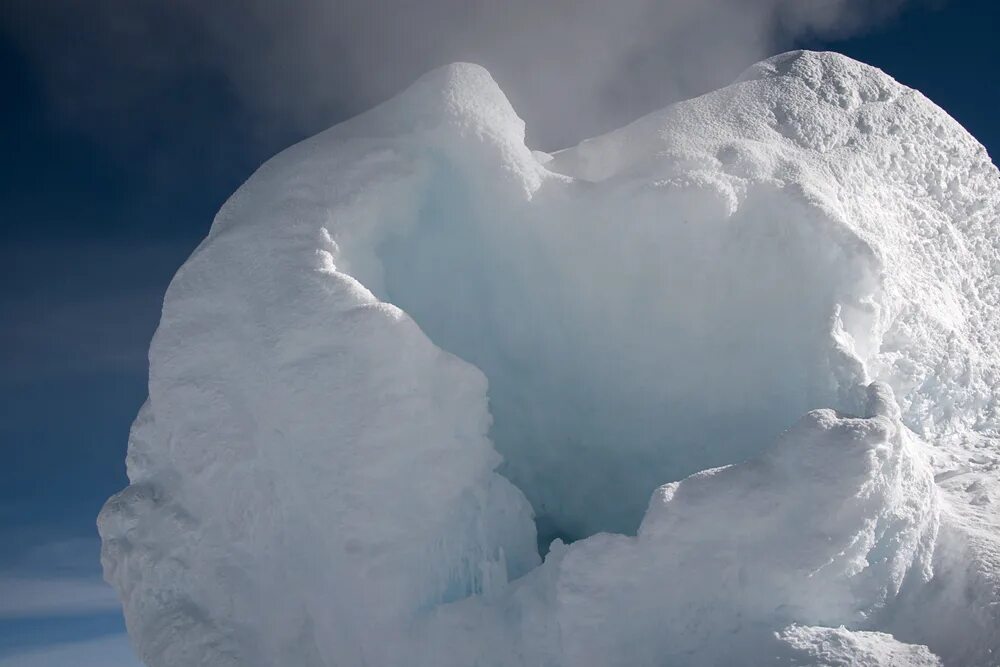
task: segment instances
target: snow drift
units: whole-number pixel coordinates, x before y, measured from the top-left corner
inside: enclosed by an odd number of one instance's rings
[[[456,64],[428,74],[393,100],[273,157],[225,204],[206,239],[172,281],[150,352],[149,395],[129,438],[129,488],[109,500],[99,519],[106,576],[122,595],[130,634],[149,667],[323,665],[936,665],[989,665],[1000,651],[1000,537],[976,525],[996,521],[1000,267],[998,174],[982,147],[932,103],[872,68],[837,55],[795,52],[757,64],[730,87],[647,116],[618,131],[549,156],[526,148],[522,123],[486,71]]]

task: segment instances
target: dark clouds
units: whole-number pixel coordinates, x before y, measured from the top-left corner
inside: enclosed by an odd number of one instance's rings
[[[846,34],[893,14],[902,0],[287,0],[7,0],[3,22],[43,70],[53,100],[70,121],[100,133],[115,127],[139,134],[157,132],[162,124],[182,122],[202,86],[232,95],[235,115],[245,116],[257,133],[312,132],[389,96],[428,69],[460,59],[481,63],[491,70],[527,122],[534,142],[549,149],[624,123],[665,103],[724,84],[749,64],[786,47],[802,34]]]

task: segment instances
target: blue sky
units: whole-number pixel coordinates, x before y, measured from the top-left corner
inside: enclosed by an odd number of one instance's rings
[[[76,82],[86,90],[90,78],[110,77],[117,96],[111,105],[68,104],[33,41],[17,33],[26,24],[0,12],[0,83],[3,89],[0,183],[0,445],[6,459],[0,469],[0,667],[38,665],[133,666],[116,600],[100,579],[99,546],[93,521],[104,500],[125,485],[124,460],[128,427],[146,394],[146,348],[156,324],[161,297],[172,274],[207,231],[214,212],[255,166],[279,149],[366,106],[368,101],[328,102],[316,117],[286,123],[266,121],[240,97],[234,81],[196,64],[172,71],[149,90],[125,75],[116,79],[86,60]],[[799,45],[836,50],[878,66],[924,93],[952,114],[996,156],[1000,150],[1000,125],[995,121],[1000,94],[995,78],[1000,56],[993,32],[1000,14],[991,0],[953,0],[934,7],[916,3],[896,18],[858,36],[841,40],[798,39]]]

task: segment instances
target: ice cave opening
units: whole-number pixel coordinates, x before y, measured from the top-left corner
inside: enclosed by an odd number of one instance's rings
[[[655,487],[704,469],[739,462],[757,454],[805,412],[825,405],[856,413],[864,374],[862,358],[877,310],[877,263],[870,250],[795,188],[762,185],[735,205],[713,187],[636,190],[627,206],[603,191],[605,184],[576,179],[530,209],[491,205],[491,194],[444,168],[429,177],[422,203],[380,247],[382,298],[404,309],[439,347],[478,367],[488,377],[492,440],[505,461],[498,470],[523,491],[534,508],[541,554],[556,537],[568,543],[599,532],[635,533]]]

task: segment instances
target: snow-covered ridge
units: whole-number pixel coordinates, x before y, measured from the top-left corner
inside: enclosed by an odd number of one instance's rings
[[[129,487],[109,501],[100,518],[106,576],[122,594],[130,633],[149,666],[516,665],[913,664],[989,665],[1000,650],[1000,536],[973,524],[996,521],[1000,363],[1000,178],[982,147],[935,105],[877,70],[834,54],[795,52],[757,64],[730,87],[674,106],[550,157],[524,146],[524,125],[486,71],[470,64],[442,67],[381,106],[287,150],[266,163],[222,208],[207,238],[173,279],[150,353],[150,394],[129,439]]]

